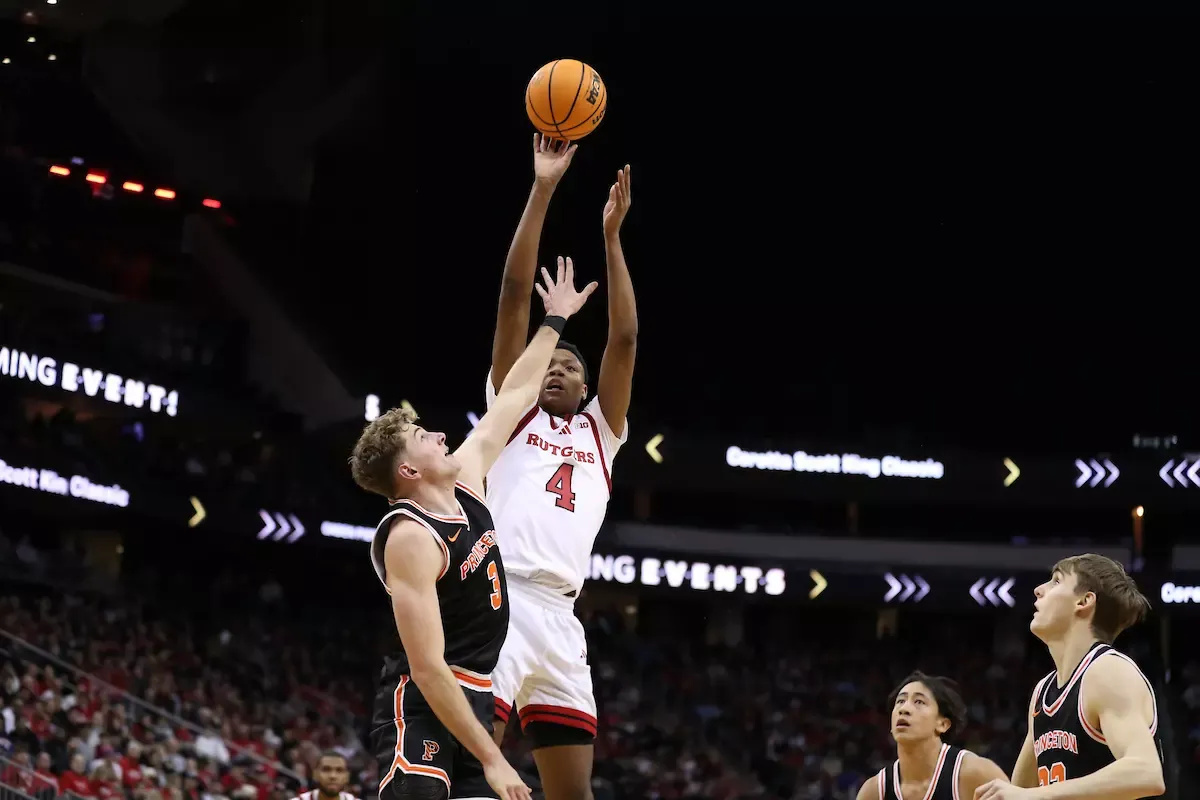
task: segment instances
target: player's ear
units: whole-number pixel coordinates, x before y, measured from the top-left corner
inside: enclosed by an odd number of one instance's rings
[[[935,731],[939,737],[946,734],[951,727],[951,723],[949,719],[945,717],[939,717],[935,724]]]
[[[420,475],[419,471],[406,462],[403,462],[398,466],[397,471],[398,475],[403,479],[412,480],[418,479]]]
[[[1095,593],[1091,592],[1087,592],[1078,598],[1077,603],[1077,609],[1083,611],[1089,608],[1094,608],[1097,600]]]

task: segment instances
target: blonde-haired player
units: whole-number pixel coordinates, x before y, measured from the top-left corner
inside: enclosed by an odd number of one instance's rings
[[[997,779],[977,789],[974,800],[1052,800],[1131,800],[1172,795],[1174,789],[1167,784],[1164,760],[1170,757],[1159,733],[1159,712],[1152,686],[1133,660],[1111,646],[1120,633],[1144,617],[1150,605],[1120,564],[1101,555],[1087,554],[1064,559],[1053,567],[1049,580],[1036,588],[1031,632],[1045,643],[1057,668],[1038,683],[1030,700],[1028,733],[1013,772],[1011,784]]]
[[[547,800],[586,800],[592,796],[590,785],[597,720],[584,632],[573,611],[610,498],[612,461],[627,437],[626,413],[629,408],[637,338],[635,295],[618,233],[630,205],[630,169],[626,166],[611,186],[602,216],[607,262],[609,328],[595,398],[585,404],[590,384],[588,369],[579,349],[561,340],[544,379],[540,396],[527,410],[487,477],[487,498],[505,556],[511,605],[510,631],[493,675],[499,743],[514,709],[534,748],[534,756]],[[506,260],[486,395],[489,407],[512,364],[525,347],[540,235],[550,199],[577,148],[534,135],[534,183]]]

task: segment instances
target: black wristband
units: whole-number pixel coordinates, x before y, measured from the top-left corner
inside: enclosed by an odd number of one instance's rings
[[[561,335],[567,321],[565,317],[552,315],[545,317],[542,326],[551,328],[557,333]]]

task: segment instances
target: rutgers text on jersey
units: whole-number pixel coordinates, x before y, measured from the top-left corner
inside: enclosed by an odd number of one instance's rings
[[[556,418],[535,404],[523,416],[506,447],[487,475],[487,501],[494,518],[508,573],[574,597],[582,587],[595,540],[604,518],[611,493],[611,470],[614,457],[628,437],[628,426],[624,425],[621,438],[614,435],[595,398],[579,413],[565,418]],[[488,408],[495,401],[496,393],[489,373],[486,390]]]

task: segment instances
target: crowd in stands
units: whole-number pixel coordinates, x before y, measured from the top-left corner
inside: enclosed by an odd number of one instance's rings
[[[335,748],[349,759],[353,794],[372,798],[378,776],[367,747],[364,721],[378,654],[390,639],[386,602],[369,594],[359,617],[340,607],[325,617],[315,612],[321,592],[297,592],[295,579],[259,581],[230,572],[210,581],[208,599],[174,609],[151,599],[158,588],[177,581],[137,577],[144,593],[82,598],[29,589],[0,599],[0,629],[19,638],[0,638],[0,780],[42,800],[57,794],[140,800],[289,799],[306,788],[319,753]],[[899,630],[876,629],[874,620],[852,613],[798,621],[788,609],[760,608],[734,635],[705,627],[705,605],[671,607],[650,605],[638,612],[582,601],[602,728],[594,759],[596,798],[840,800],[852,797],[863,780],[894,758],[888,732],[887,697],[903,674],[916,667],[958,678],[971,715],[962,745],[1010,766],[1019,748],[1027,690],[1048,669],[1046,653],[995,633],[983,618],[901,617]],[[1179,671],[1188,685],[1180,697],[1192,716],[1179,724],[1185,756],[1200,756],[1200,668],[1196,661]],[[507,747],[518,768],[535,775],[531,754],[516,732]],[[324,576],[332,592],[348,573]],[[1139,654],[1141,639],[1127,647]],[[678,624],[690,614],[696,624]]]

